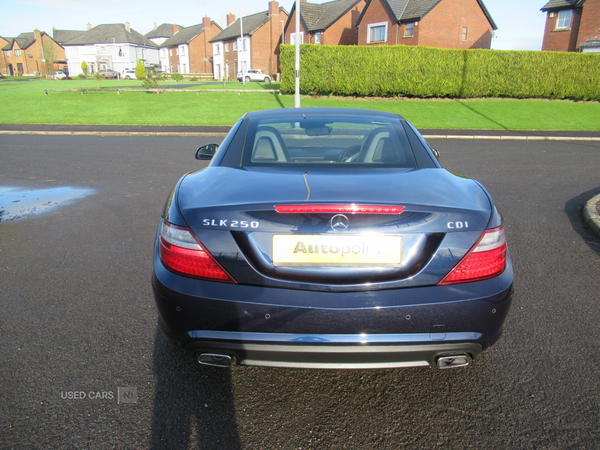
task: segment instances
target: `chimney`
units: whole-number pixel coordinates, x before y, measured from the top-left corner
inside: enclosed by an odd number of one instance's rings
[[[173,35],[174,35],[180,30],[180,26],[176,25],[173,25],[172,30]]]
[[[235,20],[235,16],[233,13],[229,13],[226,17],[227,27],[228,27],[233,23],[234,23],[236,19]]]
[[[92,27],[91,23],[88,22],[87,25],[87,29],[88,31],[92,29]]]
[[[130,24],[129,22],[125,22],[125,28],[127,32],[131,32]]]
[[[157,30],[157,24],[158,23],[154,22],[154,30]]]
[[[211,19],[207,16],[205,16],[202,21],[203,27],[204,30],[208,30],[211,26]]]
[[[269,8],[268,11],[268,16],[278,15],[279,13],[279,4],[277,1],[273,0],[272,1],[268,3]]]

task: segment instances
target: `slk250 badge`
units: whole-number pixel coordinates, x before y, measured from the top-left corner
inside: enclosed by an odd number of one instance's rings
[[[224,219],[203,219],[203,225],[206,226],[218,227],[241,228],[259,228],[259,221],[243,221]]]

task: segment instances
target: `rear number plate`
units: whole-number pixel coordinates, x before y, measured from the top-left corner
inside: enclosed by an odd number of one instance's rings
[[[274,266],[349,266],[376,265],[380,266],[389,265],[397,266],[401,263],[402,255],[402,236],[370,236],[350,235],[346,236],[316,235],[274,235],[272,244],[273,252],[272,258]]]

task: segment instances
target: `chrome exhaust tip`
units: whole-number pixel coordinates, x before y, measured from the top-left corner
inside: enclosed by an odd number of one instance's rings
[[[464,354],[464,355],[443,356],[438,358],[437,363],[437,367],[440,369],[445,369],[461,367],[467,367],[471,363],[472,359],[469,355]]]
[[[205,365],[215,366],[222,367],[231,367],[232,358],[228,355],[217,354],[207,353],[203,353],[198,355],[197,359],[198,363]]]

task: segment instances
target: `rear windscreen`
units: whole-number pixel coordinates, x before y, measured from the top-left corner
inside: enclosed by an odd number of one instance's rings
[[[415,168],[416,164],[412,149],[399,119],[385,119],[356,116],[338,116],[319,114],[294,115],[258,117],[250,119],[244,147],[243,166],[262,165],[296,165],[383,166]]]

